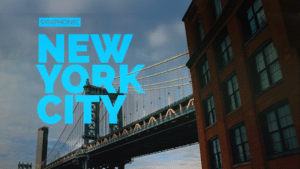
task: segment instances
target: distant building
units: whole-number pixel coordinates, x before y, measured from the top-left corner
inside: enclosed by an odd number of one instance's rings
[[[300,138],[300,99],[299,95],[300,85],[300,73],[299,69],[300,61],[300,27],[299,0],[193,0],[183,18],[185,24],[187,40],[190,58],[187,64],[191,73],[193,85],[202,165],[202,169],[229,168],[250,168],[257,169],[268,168],[273,169],[278,168],[300,169],[300,150],[299,146]]]
[[[32,169],[32,164],[28,164],[27,162],[27,164],[21,163],[19,161],[18,168],[19,169]]]

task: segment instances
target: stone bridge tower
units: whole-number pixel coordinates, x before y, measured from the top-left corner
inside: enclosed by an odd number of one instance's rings
[[[40,128],[39,127],[38,132],[37,146],[36,157],[36,164],[35,169],[42,169],[46,164],[47,151],[48,139],[48,127],[44,126]]]

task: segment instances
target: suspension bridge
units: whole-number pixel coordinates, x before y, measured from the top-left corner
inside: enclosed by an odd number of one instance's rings
[[[82,102],[78,102],[75,106],[73,112],[74,123],[65,125],[60,135],[55,144],[48,148],[48,153],[41,163],[36,165],[36,168],[54,169],[59,168],[81,168],[85,169],[116,168],[124,168],[125,164],[130,163],[133,158],[193,144],[198,142],[198,138],[193,95],[189,69],[185,66],[188,56],[188,52],[182,54],[144,68],[139,71],[137,78],[145,93],[137,93],[134,87],[130,86],[126,98],[118,115],[118,120],[117,124],[109,124],[109,115],[102,101],[98,102],[92,103],[92,124],[83,124],[83,106]],[[108,93],[102,86],[93,86],[87,81],[82,94],[89,95],[108,95],[113,103],[117,96],[123,93],[112,94]],[[113,84],[118,91],[120,82],[119,77],[115,77]]]

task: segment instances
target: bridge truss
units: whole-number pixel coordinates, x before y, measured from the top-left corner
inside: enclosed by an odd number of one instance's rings
[[[95,147],[108,145],[112,140],[116,141],[124,137],[129,133],[145,130],[151,125],[163,123],[170,119],[179,117],[190,110],[194,109],[193,104],[191,80],[189,70],[185,66],[188,56],[188,52],[182,54],[144,68],[140,70],[137,79],[146,94],[140,94],[131,86],[129,86],[127,96],[122,106],[122,110],[118,118],[120,125],[110,127],[109,122],[109,115],[102,103],[92,103],[92,124],[83,124],[83,107],[82,103],[77,103],[73,109],[74,124],[66,124],[63,129],[55,144],[49,146],[47,158],[47,167],[57,164],[59,160],[67,159],[76,155],[83,154],[90,151]],[[108,94],[106,90],[101,87],[97,87],[92,90],[86,90],[82,94]],[[118,91],[120,82],[118,77],[116,77],[113,84]],[[94,88],[87,81],[85,88]],[[114,100],[116,95],[110,95],[111,100]],[[185,103],[185,109],[181,106]],[[176,111],[174,109],[175,105]]]

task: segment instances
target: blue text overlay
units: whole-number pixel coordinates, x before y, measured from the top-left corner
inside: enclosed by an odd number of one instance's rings
[[[39,18],[39,27],[81,27],[81,18]]]

